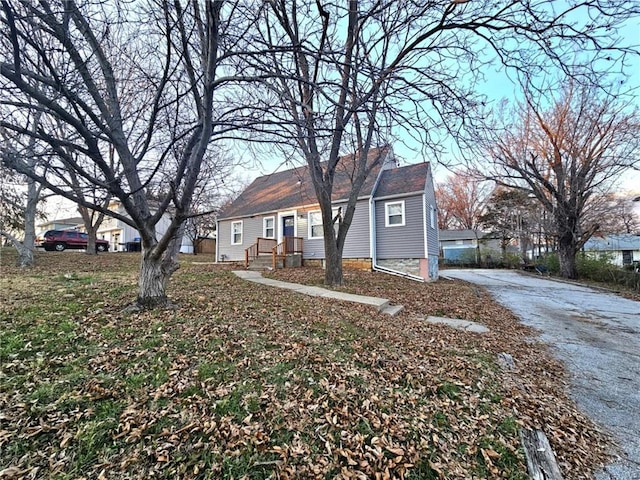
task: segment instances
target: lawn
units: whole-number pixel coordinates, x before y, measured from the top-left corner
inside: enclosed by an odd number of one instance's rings
[[[3,249],[0,255],[0,478],[85,479],[387,479],[528,478],[518,436],[519,427],[542,428],[549,437],[566,479],[591,478],[593,469],[607,460],[608,439],[580,414],[565,393],[565,373],[529,330],[475,286],[449,281],[424,284],[376,273],[347,272],[345,290],[384,297],[407,308],[397,317],[382,316],[369,307],[310,297],[240,280],[226,267],[209,264],[206,256],[184,256],[169,286],[169,295],[179,309],[124,315],[120,309],[135,298],[138,254],[106,254],[91,257],[79,252],[38,252],[35,269],[17,270],[13,250]],[[442,315],[479,321],[491,329],[490,334],[472,334],[423,322],[424,315]],[[307,269],[292,269],[276,273],[279,278],[308,283],[321,282],[322,271]],[[495,358],[499,352],[508,352],[516,359],[517,374],[501,371]]]

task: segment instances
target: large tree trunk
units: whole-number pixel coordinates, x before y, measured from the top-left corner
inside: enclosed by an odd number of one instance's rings
[[[14,244],[18,253],[17,265],[22,268],[32,267],[35,263],[34,251],[35,239],[35,223],[37,211],[37,206],[39,199],[40,189],[34,180],[28,178],[27,185],[27,200],[24,215],[24,242],[15,241]]]
[[[97,255],[96,242],[97,232],[97,228],[87,228],[87,244],[86,253],[90,255]]]
[[[561,277],[569,279],[576,279],[578,276],[576,265],[577,239],[577,234],[578,222],[576,217],[561,213],[569,209],[565,208],[559,209],[556,215],[556,225],[558,233],[557,239],[558,245],[558,256],[560,272]]]
[[[139,289],[137,298],[135,303],[125,308],[125,312],[130,312],[160,308],[175,308],[174,304],[167,298],[166,287],[172,274],[179,268],[178,255],[184,230],[184,223],[179,228],[166,247],[162,249],[162,253],[158,256],[158,244],[155,239],[147,244],[143,235],[141,262],[139,278]]]
[[[29,248],[22,244],[17,244],[16,247],[18,254],[17,265],[21,268],[28,268],[34,266],[35,263],[34,252],[33,248]]]
[[[18,254],[17,261],[17,266],[24,268],[33,266],[35,262],[34,257],[34,250],[33,245],[30,247],[25,246],[25,244],[8,232],[0,229],[0,237],[6,237],[16,250]]]
[[[341,209],[334,219],[332,205],[329,199],[323,207],[321,204],[321,210],[323,214],[323,233],[325,256],[325,285],[334,286],[341,286],[343,283],[343,274],[342,259],[345,231],[349,226],[343,222]],[[342,229],[342,238],[339,234]],[[336,225],[338,228],[338,234],[336,231]]]
[[[151,309],[161,307],[165,307],[168,303],[168,299],[166,293],[166,286],[172,272],[167,272],[164,268],[162,260],[154,258],[149,251],[143,251],[139,279],[139,290],[137,300],[137,304],[144,309]]]
[[[139,286],[138,295],[135,303],[125,308],[125,312],[129,313],[137,311],[161,308],[175,308],[174,304],[168,299],[166,292],[166,287],[171,276],[180,267],[174,255],[166,254],[157,257],[155,248],[146,248],[143,243],[140,271],[138,285]]]
[[[572,279],[578,278],[576,263],[576,250],[573,242],[564,242],[560,239],[558,247],[558,254],[560,274],[563,278]]]
[[[340,286],[343,282],[342,253],[337,247],[335,239],[326,240],[327,236],[325,235],[325,281],[324,280],[325,285],[334,286]]]

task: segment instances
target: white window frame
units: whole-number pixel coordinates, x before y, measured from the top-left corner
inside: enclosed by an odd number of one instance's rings
[[[239,220],[241,221],[235,221],[231,222],[231,245],[242,245],[243,241],[243,220]],[[239,242],[235,242],[235,237],[238,232],[240,237],[240,241]],[[235,231],[234,226],[237,226],[235,225],[240,225],[239,231],[240,232]]]
[[[263,237],[266,238],[275,239],[276,233],[276,227],[275,216],[270,216],[268,217],[264,217],[263,220]],[[268,236],[267,229],[268,231],[267,223],[270,219],[272,223],[272,225],[270,228],[272,232],[272,234]]]
[[[323,222],[321,221],[320,224],[312,224],[311,219],[312,215],[316,213],[320,215],[320,221],[322,219],[322,215],[321,210],[312,211],[308,212],[308,239],[324,239],[324,232],[319,236],[312,236],[312,226],[317,225],[323,226]],[[339,208],[332,208],[332,219],[338,215]],[[338,225],[337,221],[334,225],[335,236],[337,236],[338,232]]]
[[[315,210],[317,211],[309,211],[308,214],[308,239],[321,239],[323,238],[323,234],[322,232],[320,236],[313,236],[313,232],[312,227],[314,226],[318,226],[322,227],[323,223],[322,222],[322,214],[320,210]],[[315,214],[319,215],[320,223],[312,223],[312,218]]]
[[[385,227],[398,227],[405,226],[406,221],[405,208],[405,203],[404,199],[399,201],[395,201],[385,202]],[[395,206],[400,204],[401,210],[401,223],[396,223],[392,224],[389,222],[390,216],[389,210],[391,206]]]
[[[436,208],[432,205],[430,205],[430,225],[432,229],[436,229],[437,225],[436,216]]]

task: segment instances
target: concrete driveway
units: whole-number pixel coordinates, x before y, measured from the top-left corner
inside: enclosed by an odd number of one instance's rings
[[[519,316],[524,324],[540,329],[540,339],[552,346],[556,355],[567,367],[571,375],[571,394],[578,405],[590,418],[610,431],[628,457],[608,466],[596,475],[596,479],[640,480],[640,302],[628,300],[599,290],[506,270],[447,270],[440,271],[442,277],[461,279],[486,287],[496,300]]]

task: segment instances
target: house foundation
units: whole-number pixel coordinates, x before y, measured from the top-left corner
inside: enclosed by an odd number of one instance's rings
[[[383,268],[424,278],[422,272],[420,259],[414,258],[404,258],[400,259],[378,259],[377,265]]]
[[[342,263],[344,269],[353,270],[372,271],[372,262],[370,258],[343,258]],[[326,265],[325,259],[303,259],[303,265],[307,267],[311,267],[320,268],[324,269]]]

